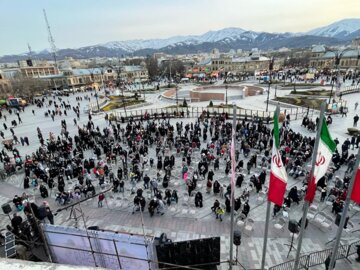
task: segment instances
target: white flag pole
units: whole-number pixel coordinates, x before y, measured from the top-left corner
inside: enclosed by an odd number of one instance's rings
[[[325,107],[326,103],[324,102],[321,104],[320,117],[318,124],[318,127],[317,134],[313,151],[312,158],[311,169],[308,180],[309,184],[312,180],[315,167],[316,160],[318,149],[321,132],[324,116]],[[307,216],[308,210],[310,203],[307,201],[304,202],[304,206],[303,215],[301,221],[301,225],[296,254],[294,265],[294,270],[297,270],[298,268],[302,243],[305,227]]]
[[[268,230],[269,226],[270,218],[271,202],[269,200],[267,201],[266,216],[265,231],[264,235],[263,248],[261,266],[261,270],[264,270],[265,266],[266,251],[267,247],[268,234]],[[279,114],[280,110],[279,105],[277,105],[276,110],[276,115],[279,119]],[[274,140],[273,139],[273,144],[277,143]]]
[[[236,179],[231,179],[231,213],[230,230],[230,265],[229,269],[232,270],[233,262],[233,248],[234,230],[234,195],[235,189],[234,191],[234,186],[232,183]],[[234,144],[231,148],[231,150],[233,146],[235,150],[235,143],[236,135],[235,137],[236,131],[236,106],[234,103],[233,108],[233,114],[232,133],[232,141]],[[232,165],[232,172],[231,177],[233,177],[233,170],[235,170]],[[234,160],[231,160],[232,164],[234,163]],[[231,152],[230,155],[231,157]]]
[[[357,154],[357,158],[353,168],[353,173],[347,192],[347,194],[344,207],[341,215],[341,219],[339,225],[336,236],[336,238],[332,252],[331,260],[330,261],[329,270],[332,270],[333,268],[340,242],[343,229],[346,219],[347,213],[351,199],[351,196],[355,181],[358,170],[360,159],[360,147]]]

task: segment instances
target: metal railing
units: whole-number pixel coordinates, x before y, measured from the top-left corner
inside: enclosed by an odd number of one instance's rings
[[[131,117],[135,120],[145,116],[147,113],[152,119],[156,113],[159,118],[163,116],[169,118],[177,118],[181,117],[186,118],[197,118],[201,116],[204,112],[209,112],[209,116],[220,115],[224,113],[227,114],[229,119],[232,119],[233,112],[233,108],[204,107],[173,107],[169,108],[157,108],[134,110],[130,110],[125,113],[125,111],[115,111],[109,113],[110,119],[114,120],[119,121],[123,118],[125,120]],[[274,113],[273,111],[267,112],[260,110],[256,110],[237,108],[236,111],[236,119],[243,119],[247,118],[249,120],[253,117],[265,119],[269,116],[272,121]],[[288,108],[283,111],[287,116],[289,114],[292,120],[296,120],[303,117],[307,114],[314,113],[315,110],[302,107],[297,108]]]
[[[348,248],[346,257],[348,257],[352,255],[357,253],[357,247],[355,246],[360,245],[360,240],[357,241],[349,245],[349,248]]]
[[[300,263],[298,269],[308,269],[315,266],[323,264],[331,252],[332,248],[324,250],[315,252],[305,255],[300,256]],[[357,245],[360,245],[360,239],[359,241],[354,242],[349,245],[344,245],[340,246],[336,256],[336,260],[345,259],[357,253]],[[269,270],[293,270],[295,260],[291,260],[271,267],[270,266]]]
[[[352,86],[347,86],[341,89],[340,92],[341,95],[345,95],[355,93],[360,92],[360,84]]]
[[[98,105],[99,107],[100,108],[107,103],[107,99],[99,99],[97,103],[96,101],[94,102],[89,103],[89,109],[94,112],[98,111]]]

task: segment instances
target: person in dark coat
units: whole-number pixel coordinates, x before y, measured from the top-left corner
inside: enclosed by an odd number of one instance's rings
[[[356,245],[357,249],[357,252],[358,258],[354,259],[358,262],[360,262],[360,245]]]
[[[328,257],[327,257],[324,263],[325,263],[325,266],[326,270],[330,269],[329,268],[332,254],[332,253],[331,251]],[[333,268],[334,270],[336,263],[336,259],[334,262]]]
[[[297,203],[298,204],[299,204],[299,200],[300,201],[298,193],[297,188],[295,185],[293,188],[292,187],[288,195],[292,200],[292,201]]]
[[[213,185],[213,190],[214,194],[218,194],[220,191],[220,184],[216,179]]]
[[[48,196],[48,191],[46,187],[42,184],[41,184],[39,188],[40,192],[42,198],[47,198]]]
[[[250,210],[250,205],[249,207],[248,201],[246,201],[243,208],[242,213],[247,217],[248,214]]]
[[[226,197],[225,195],[225,200],[226,212],[229,213],[231,212],[231,205],[230,200],[227,195]]]
[[[244,179],[244,175],[243,174],[239,174],[236,180],[236,187],[241,187],[242,183]]]
[[[14,213],[13,216],[13,218],[11,220],[11,226],[13,227],[15,235],[16,234],[20,232],[20,225],[21,225],[23,220],[22,219],[21,217],[16,214],[18,213]]]
[[[198,207],[202,208],[203,206],[203,197],[201,192],[197,192],[195,196],[195,206]]]
[[[157,169],[160,170],[162,169],[162,157],[160,156],[159,155],[157,165]]]
[[[211,209],[214,213],[219,206],[220,206],[220,202],[216,199],[212,207],[211,208]]]
[[[234,204],[234,210],[237,211],[241,208],[241,201],[240,197],[239,197],[235,199]]]
[[[265,184],[266,177],[266,173],[265,169],[263,169],[259,176],[260,183],[263,185]]]
[[[26,189],[30,187],[30,180],[28,176],[26,176],[24,180],[24,189]]]

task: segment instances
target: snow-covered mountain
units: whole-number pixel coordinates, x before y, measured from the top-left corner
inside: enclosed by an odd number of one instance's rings
[[[207,32],[201,35],[177,36],[172,37],[164,39],[156,39],[142,40],[142,39],[123,41],[116,41],[104,43],[98,45],[111,49],[121,49],[130,52],[132,52],[143,49],[157,49],[181,43],[179,44],[195,45],[206,42],[216,42],[223,39],[228,38],[233,39],[237,39],[241,38],[241,35],[246,31],[240,28],[227,28],[219,30]],[[257,34],[255,32],[251,32],[252,34],[252,38],[256,38]]]
[[[347,37],[360,30],[360,19],[352,18],[354,19],[347,19],[341,20],[326,26],[317,28],[307,32],[306,34],[326,37],[330,37],[342,39],[346,39]]]
[[[348,44],[352,39],[360,37],[360,19],[345,19],[323,27],[317,28],[305,33],[273,33],[249,31],[239,28],[226,28],[214,31],[210,31],[200,35],[177,36],[161,39],[141,39],[121,41],[115,41],[73,49],[59,49],[57,53],[60,60],[66,57],[80,58],[103,57],[117,57],[120,55],[126,55],[130,53],[134,55],[148,55],[157,52],[163,52],[171,54],[183,54],[201,52],[208,52],[214,48],[217,48],[223,52],[235,49],[251,50],[253,48],[258,48],[262,50],[277,49],[284,47],[293,48],[299,48],[310,47],[315,44],[333,45]],[[11,62],[28,58],[28,53],[17,55],[7,55],[0,57],[0,62]],[[51,54],[49,49],[33,52],[38,59],[52,59]]]
[[[181,46],[188,45],[186,46],[198,45],[204,43],[215,43],[223,40],[227,42],[239,40],[248,41],[253,41],[264,34],[264,32],[247,31],[241,28],[230,27],[219,30],[207,32],[201,35],[176,36],[163,39],[149,39],[145,40],[141,39],[122,41],[115,41],[97,45],[103,47],[113,50],[120,49],[124,51],[133,53],[139,50],[150,49],[154,49],[156,50],[167,47],[175,47],[179,45]],[[305,33],[271,33],[281,38],[286,37],[288,38],[307,35],[314,36],[334,38],[342,40],[350,40],[359,36],[360,38],[360,19],[345,19],[326,26],[314,29]]]

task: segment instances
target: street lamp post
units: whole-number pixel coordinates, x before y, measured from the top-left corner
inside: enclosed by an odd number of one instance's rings
[[[175,86],[176,96],[176,105],[178,108],[178,85]]]
[[[145,95],[144,82],[142,82],[143,91],[144,101],[145,103]]]
[[[226,104],[227,107],[228,103],[228,85],[225,85],[226,95],[226,100],[225,98]]]
[[[95,91],[95,96],[97,104],[98,112],[100,112],[100,109],[98,100],[98,96],[97,91],[96,93]],[[94,90],[96,91],[96,89]]]
[[[346,50],[346,49],[340,52],[336,51],[334,51],[335,56],[335,61],[334,61],[336,72],[336,79],[334,80],[332,76],[332,85],[329,98],[329,103],[331,103],[331,99],[333,96],[333,90],[335,82],[337,88],[339,84],[339,67],[341,58]]]
[[[335,76],[336,76],[334,80],[334,77],[332,76],[331,75],[332,85],[329,98],[329,104],[331,103],[331,99],[333,96],[333,90],[335,82],[337,84],[338,84],[339,76],[339,69],[340,59],[342,54],[340,54],[337,52],[335,52],[335,73],[336,71]]]
[[[271,71],[273,70],[273,66],[274,60],[273,58],[270,59],[269,68],[269,77],[268,90],[267,97],[266,108],[266,112],[268,112],[269,96],[270,92],[271,80]]]
[[[283,86],[285,86],[286,82],[286,75],[284,72],[283,77]]]
[[[125,113],[125,117],[127,117],[127,113],[124,99],[125,98],[124,95],[124,86],[123,84],[121,88],[122,92],[122,98],[123,108]]]
[[[333,94],[334,80],[333,76],[331,74],[331,89],[329,97],[329,102],[328,100],[329,105],[331,103],[331,99]]]
[[[295,92],[296,94],[296,78],[295,76],[293,83],[294,94]]]

